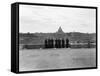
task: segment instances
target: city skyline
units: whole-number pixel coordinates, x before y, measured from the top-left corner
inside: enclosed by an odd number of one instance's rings
[[[54,32],[18,32],[21,33],[58,33],[58,31],[61,26]],[[84,32],[79,32],[75,31],[69,32],[64,32],[62,28],[60,29],[62,29],[62,33],[86,33]],[[86,32],[89,34],[94,34],[96,32],[90,33]]]

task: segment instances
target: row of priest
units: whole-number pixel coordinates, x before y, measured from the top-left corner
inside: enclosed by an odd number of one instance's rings
[[[45,39],[45,43],[44,41],[45,45],[45,48],[68,48],[69,46],[69,39],[68,38],[66,39]]]

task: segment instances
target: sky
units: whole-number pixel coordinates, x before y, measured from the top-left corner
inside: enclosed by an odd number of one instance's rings
[[[90,33],[95,33],[96,29],[96,10],[94,9],[79,8],[65,7],[60,7],[44,6],[28,5],[20,5],[19,12],[19,32],[24,33],[30,32],[31,33],[39,32],[40,34],[40,32],[45,33],[52,33],[57,31],[60,26],[61,26],[62,30],[65,32],[75,32]]]

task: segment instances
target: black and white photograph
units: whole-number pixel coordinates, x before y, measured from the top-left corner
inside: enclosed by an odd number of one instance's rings
[[[19,7],[19,71],[35,71],[48,70],[67,69],[89,68],[93,68],[97,67],[97,65],[96,60],[97,62],[96,56],[97,54],[96,49],[96,9],[94,8],[76,7],[67,6],[65,7],[45,5],[46,6],[40,5],[28,5],[20,4]]]

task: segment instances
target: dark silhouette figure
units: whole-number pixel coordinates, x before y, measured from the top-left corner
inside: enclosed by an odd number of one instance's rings
[[[45,41],[45,48],[48,48],[48,42],[46,38]]]
[[[59,47],[57,48],[61,48],[61,40],[59,38]]]
[[[55,42],[55,48],[58,48],[58,39],[56,39]]]
[[[49,48],[53,48],[53,39],[49,39]]]
[[[59,39],[57,39],[57,48],[59,48]]]
[[[64,47],[68,48],[69,46],[69,41],[70,40],[66,39],[66,43],[65,45],[65,40],[63,39],[54,39],[56,40],[50,39],[45,39],[45,43],[44,41],[45,45],[44,43],[46,49],[47,48],[66,48]],[[26,46],[25,46],[26,48],[28,47]],[[88,45],[89,47],[89,44]]]
[[[49,48],[49,39],[47,39],[47,48]]]
[[[57,48],[59,48],[59,39],[57,39]]]
[[[57,49],[58,47],[58,40],[56,38],[56,44],[55,45]]]
[[[69,46],[69,39],[66,39],[66,48],[70,47]]]
[[[49,45],[48,45],[50,49],[52,45],[51,39],[48,40]]]
[[[63,38],[62,40],[62,48],[66,47],[65,46],[65,43]]]

